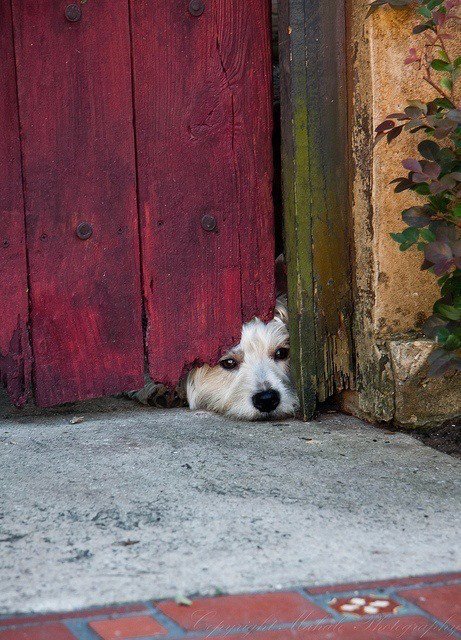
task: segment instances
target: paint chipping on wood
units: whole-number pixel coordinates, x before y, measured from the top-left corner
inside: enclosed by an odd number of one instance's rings
[[[29,344],[27,328],[24,323],[18,319],[18,324],[11,337],[6,350],[4,351],[0,349],[0,383],[4,385],[10,398],[15,405],[19,407],[23,406],[27,400],[30,388],[31,356]]]
[[[9,2],[0,2],[0,76],[1,80],[0,95],[0,287],[0,306],[1,312],[0,335],[0,381],[6,388],[12,401],[19,406],[24,404],[28,396],[30,388],[30,367],[31,359],[27,328],[28,316],[26,247],[25,236],[19,129],[11,8]]]

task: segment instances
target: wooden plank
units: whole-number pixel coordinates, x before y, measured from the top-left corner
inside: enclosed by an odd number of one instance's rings
[[[72,22],[65,18],[66,2],[43,3],[32,0],[13,0],[13,6],[25,183],[26,222],[31,294],[31,322],[36,400],[43,406],[112,393],[143,385],[143,352],[138,229],[137,218],[128,3],[99,0],[81,5],[82,19]],[[76,230],[82,221],[92,224],[93,234],[87,241],[77,237]]]
[[[266,319],[271,315],[274,302],[274,259],[271,191],[272,171],[271,140],[271,60],[269,3],[264,0],[205,0],[203,14],[196,16],[190,14],[188,2],[132,0],[132,13],[139,193],[141,217],[144,291],[148,322],[148,351],[151,378],[173,385],[193,363],[215,362],[224,349],[238,341],[242,323],[257,315]],[[203,216],[213,216],[217,228],[208,232],[202,226]]]
[[[30,384],[30,351],[27,326],[28,321],[27,272],[25,245],[24,210],[22,187],[20,145],[14,55],[13,49],[11,8],[9,0],[0,0],[0,76],[2,80],[0,88],[0,281],[0,307],[2,311],[2,320],[0,326],[0,380],[6,387],[12,401],[19,406],[26,401]]]
[[[314,294],[316,314],[317,390],[319,400],[324,401],[334,393],[347,389],[353,384],[352,339],[352,280],[350,254],[351,219],[349,210],[348,129],[348,108],[346,58],[346,21],[344,0],[309,0],[305,23],[306,65],[309,81],[307,87],[307,105],[309,116],[310,195],[312,223]]]
[[[282,164],[291,333],[293,345],[292,357],[295,376],[299,390],[304,419],[311,417],[315,409],[317,397],[322,400],[348,384],[351,366],[350,329],[351,304],[349,246],[347,217],[348,205],[347,139],[347,101],[345,93],[344,5],[336,0],[283,0],[280,4],[279,41],[280,45],[282,134]]]
[[[287,269],[292,369],[300,399],[302,417],[309,419],[316,409],[316,341],[314,311],[312,238],[312,216],[310,208],[309,144],[308,135],[308,113],[306,92],[308,81],[305,57],[304,24],[305,0],[287,0],[279,3],[279,39],[282,136],[282,178],[284,205],[285,246]]]

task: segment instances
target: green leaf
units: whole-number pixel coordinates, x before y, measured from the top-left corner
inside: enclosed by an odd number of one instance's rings
[[[453,306],[441,303],[436,303],[436,312],[443,317],[450,320],[457,321],[461,321],[461,308],[456,308]]]
[[[448,350],[455,350],[461,347],[461,341],[456,335],[452,334],[450,334],[448,338],[444,341],[444,348]]]
[[[446,71],[450,69],[450,64],[441,59],[435,59],[431,62],[430,66],[435,70],[438,71]]]
[[[433,103],[438,107],[441,108],[445,108],[450,109],[455,108],[455,106],[451,101],[444,97],[445,98],[438,98],[434,99]]]
[[[400,251],[405,251],[412,247],[414,244],[414,242],[403,242],[399,247]]]
[[[427,183],[423,183],[421,184],[420,184],[416,187],[413,190],[420,195],[429,195],[430,193],[429,185]]]
[[[451,334],[447,327],[443,326],[438,329],[437,330],[436,334],[438,342],[443,343],[449,338]]]
[[[461,216],[461,203],[458,203],[453,210],[453,216],[457,218],[460,218]]]
[[[453,62],[453,67],[456,68],[461,67],[461,56],[458,56]]]
[[[420,237],[427,242],[431,242],[435,241],[436,237],[434,233],[428,229],[427,228],[419,229]]]
[[[402,236],[405,242],[410,242],[412,243],[416,242],[419,238],[420,230],[416,228],[412,227],[408,227],[402,232]]]
[[[453,87],[453,83],[451,79],[447,77],[443,77],[442,79],[441,77],[440,83],[441,87],[451,92]]]
[[[418,11],[421,15],[427,18],[431,18],[432,16],[431,12],[428,8],[423,6],[424,7],[420,7]]]
[[[461,294],[461,277],[456,271],[451,273],[445,274],[445,279],[442,284],[439,281],[439,286],[441,286],[441,292],[443,296],[452,295],[456,297]]]
[[[442,60],[449,63],[449,58],[446,51],[442,49],[439,50],[439,55]]]

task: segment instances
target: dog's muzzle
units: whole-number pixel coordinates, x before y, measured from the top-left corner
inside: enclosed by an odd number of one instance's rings
[[[280,403],[280,394],[277,390],[272,389],[260,392],[253,395],[252,400],[254,407],[262,413],[269,413],[273,411],[277,408]]]

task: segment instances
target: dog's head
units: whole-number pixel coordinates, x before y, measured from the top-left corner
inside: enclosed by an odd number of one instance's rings
[[[298,400],[290,378],[289,369],[289,336],[287,326],[287,311],[283,303],[278,301],[274,318],[267,324],[256,318],[243,326],[240,343],[223,356],[217,366],[212,367],[205,365],[192,371],[188,376],[187,393],[190,408],[211,410],[234,418],[251,420],[281,418],[294,414],[298,406]]]

